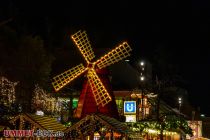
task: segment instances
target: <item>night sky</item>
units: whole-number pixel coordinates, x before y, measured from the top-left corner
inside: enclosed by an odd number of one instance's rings
[[[180,69],[180,73],[188,83],[187,88],[189,93],[190,99],[195,106],[200,106],[203,113],[210,115],[210,107],[208,95],[210,92],[209,86],[210,80],[210,68],[209,64],[210,60],[210,5],[208,0],[194,0],[190,1],[176,0],[152,1],[143,1],[134,2],[128,1],[110,2],[106,1],[90,2],[89,1],[83,2],[76,1],[62,2],[61,1],[57,2],[50,1],[49,3],[45,2],[32,1],[18,2],[11,0],[1,4],[1,20],[7,19],[11,16],[18,16],[22,21],[27,22],[34,34],[39,34],[45,37],[47,31],[46,27],[53,24],[56,29],[55,32],[64,28],[69,31],[70,35],[72,30],[83,29],[87,30],[89,37],[93,41],[94,47],[112,47],[120,41],[123,40],[128,40],[129,43],[134,50],[132,56],[133,61],[139,61],[139,58],[147,59],[153,55],[155,48],[162,46],[168,49],[171,53],[170,61],[174,63]]]

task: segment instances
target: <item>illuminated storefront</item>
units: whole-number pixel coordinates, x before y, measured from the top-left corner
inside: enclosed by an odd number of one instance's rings
[[[141,100],[141,95],[139,94],[133,94],[133,91],[114,91],[114,93],[118,110],[120,116],[125,116],[125,122],[130,123],[136,124],[137,123],[142,124],[141,118],[142,113],[142,109],[144,111],[143,115],[146,119],[146,117],[150,117],[154,108],[150,103],[149,101],[150,97],[144,96],[144,98],[145,99]],[[132,134],[133,135],[129,137],[133,137],[132,139],[140,138],[144,137],[144,139],[158,139],[160,134],[160,131],[151,126],[152,127],[148,127],[148,129],[144,129],[144,131],[139,130],[139,128],[136,128],[132,126],[130,127],[131,129],[133,128],[136,133]],[[180,138],[180,133],[172,131],[166,131],[164,130],[163,134],[165,140],[179,140]],[[73,103],[73,108],[75,108],[77,106],[78,100],[74,98]]]
[[[193,132],[193,136],[192,137],[188,136],[186,137],[189,139],[197,139],[201,137],[202,137],[202,121],[188,121],[188,123],[191,128]]]

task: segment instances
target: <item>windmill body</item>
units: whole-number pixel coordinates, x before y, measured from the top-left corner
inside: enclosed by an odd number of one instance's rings
[[[116,104],[109,79],[108,74],[106,67],[119,61],[129,56],[131,49],[127,42],[124,42],[94,62],[91,62],[95,56],[85,31],[79,31],[71,36],[71,37],[78,48],[85,59],[87,63],[87,68],[82,63],[54,77],[52,84],[56,92],[68,84],[73,80],[82,74],[84,74],[86,78],[83,84],[83,88],[79,99],[78,106],[75,112],[75,117],[81,118],[86,116],[88,114],[99,112],[104,114],[118,119],[118,113]]]
[[[104,114],[108,116],[113,117],[117,119],[119,118],[117,107],[115,100],[115,98],[112,91],[110,81],[108,76],[109,74],[108,70],[105,68],[101,69],[96,69],[96,72],[103,84],[106,88],[109,94],[109,95],[112,99],[111,101],[104,106],[97,106],[91,87],[88,81],[88,79],[85,79],[82,90],[80,96],[77,109],[75,111],[75,117],[80,118],[82,118],[86,116],[87,114],[96,113],[96,112]]]

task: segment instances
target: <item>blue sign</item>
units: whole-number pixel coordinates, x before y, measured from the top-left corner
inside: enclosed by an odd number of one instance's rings
[[[127,114],[132,114],[136,113],[136,101],[124,101],[124,113]]]

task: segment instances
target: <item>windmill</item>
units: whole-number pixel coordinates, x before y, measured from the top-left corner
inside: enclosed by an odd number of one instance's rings
[[[79,77],[79,76],[83,74],[87,77],[83,84],[83,88],[79,98],[78,106],[75,112],[75,117],[81,118],[90,113],[98,112],[117,118],[118,116],[116,104],[113,93],[111,91],[110,86],[110,82],[108,78],[108,73],[106,67],[115,63],[129,56],[131,49],[127,42],[124,42],[120,44],[115,48],[97,60],[93,62],[92,61],[95,57],[93,50],[92,50],[90,42],[87,36],[86,31],[79,31],[72,35],[71,37],[73,41],[83,56],[87,64],[86,68],[82,63],[56,76],[52,80],[52,84],[55,90],[58,91],[75,79]]]

